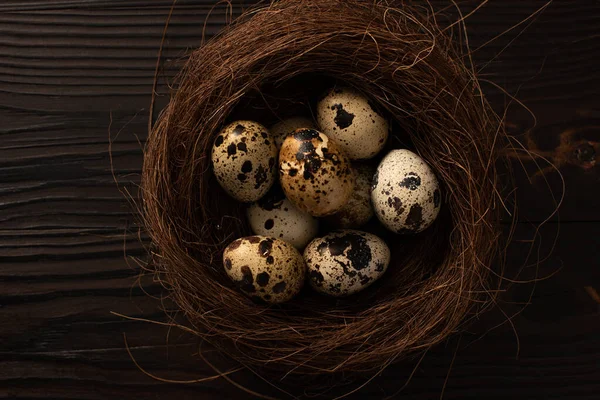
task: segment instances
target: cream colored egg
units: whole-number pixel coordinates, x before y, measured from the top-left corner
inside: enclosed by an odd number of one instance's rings
[[[223,259],[225,271],[239,289],[253,299],[273,303],[281,303],[289,300],[299,293],[303,286],[306,272],[306,266],[300,253],[290,244],[281,240],[262,236],[250,236],[235,240],[224,250]]]
[[[304,256],[308,270],[308,275],[310,286],[319,292],[329,295],[339,297],[353,294],[362,290],[369,286],[382,276],[386,271],[390,261],[390,250],[382,239],[372,234],[354,230],[342,230],[331,233],[324,237],[313,240],[305,249]]]
[[[349,160],[333,141],[329,140],[327,136],[313,129],[304,129],[296,131],[287,137],[283,144],[279,154],[279,161],[280,183],[288,199],[300,209],[309,213],[314,216],[324,216],[332,214],[340,210],[346,203],[352,194],[355,178]]]
[[[277,174],[276,164],[277,150],[273,139],[267,129],[262,125],[252,121],[235,121],[224,128],[215,139],[212,151],[212,158],[213,170],[218,182],[229,195],[238,200],[244,202],[256,201],[266,193],[275,181]]]
[[[283,240],[293,245],[298,249],[302,249],[317,235],[319,226],[318,220],[306,212],[299,209],[290,202],[278,186],[276,186],[264,197],[249,206],[247,210],[248,219],[253,232],[258,235],[268,236]]]
[[[441,204],[441,194],[437,178],[427,163],[415,153],[405,149],[393,150],[385,156],[378,167],[373,179],[371,197],[375,212],[379,220],[390,230],[397,233],[419,233],[431,225],[438,215]]]
[[[353,165],[356,175],[356,181],[354,191],[346,204],[341,210],[327,218],[327,222],[332,226],[336,228],[357,228],[367,223],[374,216],[374,211],[371,202],[371,185],[373,176],[375,172],[376,168],[372,166],[363,164]]]
[[[293,132],[298,129],[305,128],[316,129],[315,123],[311,120],[307,118],[303,117],[292,117],[283,120],[273,125],[269,130],[273,137],[278,150],[280,149],[286,137]]]
[[[335,141],[350,159],[369,159],[378,154],[383,148],[387,140],[389,128],[388,122],[375,108],[369,99],[354,89],[343,87],[334,87],[320,100],[317,106],[317,122],[323,133]]]

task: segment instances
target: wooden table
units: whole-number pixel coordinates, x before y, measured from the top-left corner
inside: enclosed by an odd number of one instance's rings
[[[125,349],[124,335],[138,365],[153,375],[172,380],[194,380],[213,373],[198,357],[198,341],[168,327],[118,317],[111,312],[164,322],[159,299],[161,288],[146,276],[140,280],[134,257],[144,258],[144,235],[139,236],[134,210],[118,188],[136,196],[157,51],[171,0],[3,0],[0,9],[0,398],[88,399],[255,398],[223,380],[192,384],[158,382],[140,371]],[[528,263],[518,279],[548,278],[534,283],[515,284],[503,297],[499,307],[485,315],[466,332],[429,351],[402,392],[402,398],[523,398],[600,399],[600,318],[596,290],[600,290],[600,190],[598,157],[600,128],[600,2],[556,0],[535,17],[525,19],[545,3],[509,0],[486,5],[467,21],[472,48],[487,44],[474,54],[483,78],[496,82],[523,101],[537,117],[537,125],[524,110],[511,105],[507,125],[516,137],[557,165],[564,178],[564,192],[560,175],[539,158],[544,174],[536,174],[535,162],[515,163],[519,203],[518,226],[507,257],[512,271]],[[161,68],[159,108],[168,101],[166,85],[181,65],[180,59],[199,44],[202,25],[214,0],[179,0],[168,30]],[[402,363],[391,368],[351,398],[380,398],[394,394],[408,379],[415,363]],[[249,388],[280,398],[288,397],[246,372],[237,372],[231,378]],[[208,19],[208,35],[216,33],[225,24],[224,8],[217,8]],[[553,209],[552,195],[565,197],[559,214],[535,231]],[[492,102],[500,109],[508,100],[490,84],[484,85]],[[524,22],[492,41],[520,21]],[[437,0],[436,8],[450,3]]]

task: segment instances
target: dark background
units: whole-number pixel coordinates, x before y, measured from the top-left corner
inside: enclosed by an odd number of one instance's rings
[[[125,348],[124,333],[135,361],[150,373],[170,380],[193,380],[214,374],[197,356],[198,341],[168,327],[118,317],[110,312],[164,322],[159,286],[147,277],[138,280],[139,270],[132,257],[144,257],[144,234],[138,235],[133,209],[119,188],[136,196],[157,52],[171,1],[103,0],[5,0],[0,3],[0,398],[71,399],[254,398],[223,380],[192,384],[164,383],[146,376],[137,368]],[[488,3],[467,21],[472,49],[487,44],[473,54],[483,79],[495,82],[520,99],[535,115],[538,123],[521,107],[509,106],[507,127],[528,147],[557,164],[564,178],[564,191],[560,175],[539,158],[539,174],[535,162],[515,159],[519,222],[507,256],[510,276],[524,266],[517,279],[534,282],[516,284],[501,296],[500,306],[477,320],[467,331],[430,350],[418,367],[412,361],[393,366],[356,394],[356,398],[392,396],[414,374],[399,398],[418,399],[449,398],[600,399],[600,314],[596,290],[600,291],[600,217],[598,157],[600,132],[600,1],[554,1],[535,17],[526,19],[546,3],[539,1],[509,0]],[[181,66],[181,58],[200,44],[201,29],[214,0],[179,0],[168,30],[160,73],[158,109],[168,101],[167,83]],[[287,397],[245,371],[230,375],[238,383],[272,396]],[[207,33],[212,36],[225,24],[225,8],[219,7],[208,18]],[[483,83],[489,98],[500,111],[511,101],[491,84]],[[539,227],[549,214],[564,193],[560,213]],[[112,157],[118,188],[110,169],[109,136],[112,140]],[[461,6],[466,13],[480,2],[467,2]],[[437,10],[452,3],[435,1]],[[207,355],[221,365],[226,364],[215,355]],[[492,41],[520,21],[524,22]]]

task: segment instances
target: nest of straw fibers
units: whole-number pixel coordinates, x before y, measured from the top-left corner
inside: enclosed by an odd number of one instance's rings
[[[499,119],[483,97],[476,76],[463,55],[430,16],[417,9],[381,1],[339,0],[281,0],[246,12],[220,34],[193,52],[177,80],[177,89],[149,136],[145,153],[142,187],[144,223],[153,243],[153,266],[196,335],[245,365],[286,373],[316,374],[371,370],[434,346],[456,331],[467,318],[490,302],[490,267],[497,255],[499,198],[496,165],[504,138]],[[279,116],[291,105],[284,98],[302,98],[301,107],[310,104],[313,89],[335,80],[367,93],[396,122],[389,147],[411,147],[429,163],[437,175],[444,193],[442,211],[434,225],[414,238],[379,232],[392,249],[392,262],[384,278],[364,292],[345,299],[329,299],[313,293],[304,293],[290,303],[271,307],[255,304],[234,288],[224,271],[220,257],[225,246],[236,238],[250,234],[241,205],[226,196],[211,173],[210,154],[213,142],[221,127],[234,117]]]

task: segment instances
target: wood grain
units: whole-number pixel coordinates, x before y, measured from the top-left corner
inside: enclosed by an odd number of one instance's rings
[[[0,3],[0,289],[0,398],[89,399],[122,398],[252,398],[223,380],[187,385],[168,384],[149,378],[138,370],[124,348],[124,332],[136,361],[149,371],[164,378],[186,380],[213,375],[211,369],[199,360],[197,339],[162,326],[120,318],[110,312],[165,322],[160,300],[161,287],[149,277],[139,279],[139,267],[128,257],[144,257],[147,238],[139,235],[134,209],[119,189],[136,196],[157,50],[172,1],[98,0],[11,0]],[[599,171],[582,157],[572,157],[560,166],[566,189],[559,223],[548,223],[537,233],[534,226],[553,211],[552,193],[560,197],[563,185],[559,174],[550,171],[539,177],[534,162],[514,159],[520,222],[507,258],[512,275],[524,264],[519,280],[550,277],[535,284],[516,284],[502,297],[502,306],[474,321],[467,332],[430,351],[401,395],[407,399],[439,398],[445,385],[444,398],[547,398],[594,399],[600,391],[600,323],[597,305],[583,287],[600,287],[598,263],[600,244]],[[537,116],[536,126],[527,111],[511,105],[508,120],[516,138],[553,158],[565,131],[579,129],[577,139],[593,143],[600,141],[600,69],[596,68],[600,49],[600,2],[590,1],[554,1],[525,29],[527,22],[486,45],[474,54],[482,78],[494,81],[522,100]],[[186,55],[200,44],[202,26],[215,1],[179,0],[169,29],[161,69],[159,108],[167,103],[170,83]],[[472,48],[478,48],[540,8],[544,3],[512,0],[488,4],[467,20]],[[355,398],[381,398],[395,393],[409,377],[415,364],[408,362],[392,367],[356,394]],[[287,397],[246,371],[231,376],[248,387],[278,397]],[[225,9],[217,7],[207,20],[208,37],[224,27]],[[484,84],[486,92],[499,110],[508,101],[493,85]],[[229,362],[209,352],[209,359],[225,369]],[[452,3],[440,0],[433,3],[437,10]],[[110,136],[115,177],[109,164]],[[466,13],[477,5],[471,2],[462,7]]]

